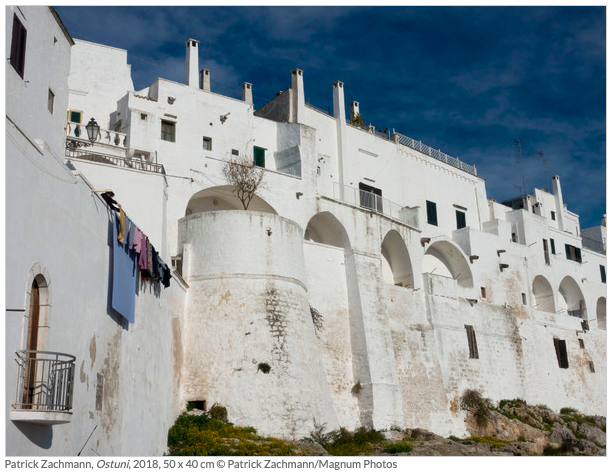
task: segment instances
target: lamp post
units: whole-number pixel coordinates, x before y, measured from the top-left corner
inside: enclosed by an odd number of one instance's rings
[[[94,118],[91,118],[89,122],[86,126],[86,129],[89,141],[93,144],[96,140],[99,134],[100,128],[100,127],[97,123]]]

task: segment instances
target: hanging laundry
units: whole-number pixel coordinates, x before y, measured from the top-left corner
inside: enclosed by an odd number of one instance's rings
[[[141,248],[138,263],[139,269],[143,271],[147,269],[147,249],[148,241],[147,236],[143,233],[142,232],[141,239]]]
[[[114,217],[110,222],[113,228],[113,261],[112,284],[111,307],[131,323],[134,323],[135,309],[135,301],[136,275],[137,269],[133,254],[129,250],[129,245],[122,244],[119,240],[119,234],[121,230],[121,222],[119,217],[116,213]]]
[[[120,210],[120,218],[119,216],[120,227],[118,237],[119,242],[124,243],[125,231],[125,218],[126,216],[120,204],[119,208]]]
[[[153,258],[152,254],[153,248],[152,244],[151,244],[148,239],[147,244],[147,269],[150,276],[153,274]]]
[[[167,288],[170,286],[170,282],[171,274],[169,267],[165,264],[163,264],[164,268],[163,271],[163,275],[162,282],[164,287]]]
[[[113,200],[114,194],[112,191],[108,191],[103,193],[102,192],[101,196],[112,210],[119,212],[120,209],[119,209],[117,201]]]
[[[135,252],[139,253],[140,255],[141,249],[141,242],[142,234],[141,230],[137,227],[135,225],[135,229],[133,241],[133,245]]]

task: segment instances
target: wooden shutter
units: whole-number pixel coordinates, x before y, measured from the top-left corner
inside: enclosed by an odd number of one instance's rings
[[[575,247],[574,246],[575,256],[575,260],[580,263],[582,262],[581,248]]]
[[[457,210],[456,213],[457,229],[460,229],[466,227],[466,217],[464,212],[460,211]]]
[[[565,244],[566,258],[570,260],[573,260],[572,253],[572,248],[569,244]]]
[[[600,266],[601,281],[604,283],[606,283],[606,275],[605,266],[601,265]]]
[[[265,149],[258,147],[254,147],[254,164],[257,166],[265,168]]]
[[[555,248],[555,244],[554,239],[551,238],[550,240],[551,252],[553,255],[556,254]]]
[[[429,224],[437,226],[438,225],[437,212],[436,203],[430,201],[426,201],[427,213],[427,221]]]

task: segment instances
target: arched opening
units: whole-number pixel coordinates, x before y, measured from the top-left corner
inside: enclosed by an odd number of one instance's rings
[[[234,192],[234,186],[219,186],[202,190],[192,196],[186,207],[185,216],[203,212],[227,210],[244,210],[243,206],[241,202]],[[259,212],[265,212],[277,214],[274,208],[259,196],[255,195],[249,205],[248,210]]]
[[[535,309],[541,311],[553,313],[555,312],[554,294],[551,285],[545,277],[539,275],[534,278],[532,289],[534,299]]]
[[[345,229],[338,219],[329,212],[324,212],[314,215],[309,222],[305,231],[304,238],[307,241],[319,243],[345,249],[349,249],[349,238]]]
[[[438,241],[429,246],[425,254],[423,260],[423,273],[428,274],[441,276],[454,279],[461,287],[473,287],[473,282],[472,273],[463,253],[453,244],[448,241]]]
[[[29,409],[35,405],[35,400],[37,396],[37,365],[36,361],[38,352],[45,349],[46,334],[45,331],[48,327],[47,320],[48,298],[48,288],[47,283],[43,275],[39,274],[33,279],[30,289],[29,298],[29,310],[27,316],[25,342],[25,361],[22,396],[22,407]]]
[[[606,330],[606,297],[600,297],[597,301],[596,313],[597,317],[598,327],[600,329]]]
[[[390,230],[382,242],[381,249],[382,274],[384,283],[410,288],[414,287],[412,268],[408,251],[404,241],[399,233],[394,230]]]
[[[558,293],[559,313],[565,313],[571,316],[587,319],[585,302],[580,288],[574,279],[567,275],[560,283]]]

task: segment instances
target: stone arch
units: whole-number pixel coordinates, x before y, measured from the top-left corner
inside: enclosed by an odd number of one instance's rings
[[[571,276],[565,276],[562,280],[559,286],[558,295],[559,310],[558,312],[581,318],[586,319],[586,307],[584,297],[580,288],[576,281]]]
[[[606,330],[606,297],[600,297],[597,301],[596,308],[596,313],[599,330],[600,329]]]
[[[241,202],[234,193],[234,186],[226,185],[204,189],[194,194],[190,199],[186,207],[185,215],[195,214],[202,212],[226,210],[243,210],[243,206]],[[277,214],[276,210],[263,199],[257,195],[255,195],[249,206],[248,210],[253,211]]]
[[[413,274],[411,262],[405,242],[399,233],[395,230],[390,230],[386,235],[382,242],[381,249],[382,275],[385,283],[411,288],[414,288]]]
[[[551,284],[549,282],[544,276],[539,275],[533,280],[532,291],[536,310],[555,313],[555,305],[554,296]]]
[[[447,240],[440,240],[431,244],[426,251],[423,260],[423,273],[432,274],[451,278],[457,281],[460,286],[465,287],[473,287],[473,280],[472,273],[464,253],[454,244]]]
[[[350,247],[349,237],[343,225],[332,213],[325,211],[314,215],[310,220],[306,228],[304,236],[305,240],[341,248],[348,250]]]

